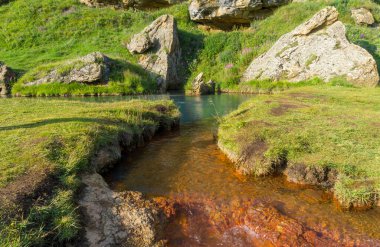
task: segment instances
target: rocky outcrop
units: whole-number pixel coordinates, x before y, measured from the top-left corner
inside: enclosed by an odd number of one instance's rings
[[[221,1],[211,0],[213,1],[205,0],[192,0],[189,7],[190,17],[193,21],[223,28],[229,28],[238,25],[249,25],[252,20],[256,19],[260,19],[272,13],[273,8],[283,5],[291,1],[292,0],[254,0],[256,1],[248,0],[229,0]]]
[[[1,62],[0,63],[0,95],[6,95],[10,93],[11,87],[11,83],[15,81],[16,79],[16,74],[7,66]]]
[[[204,78],[203,73],[200,73],[194,80],[192,83],[192,94],[197,95],[204,95],[215,94],[215,81],[214,83],[211,79],[210,81],[206,83],[204,80]]]
[[[112,6],[118,8],[139,8],[143,9],[156,8],[169,6],[183,1],[179,0],[80,0],[80,2],[87,5],[88,6],[93,7],[97,7]]]
[[[352,9],[351,11],[351,15],[354,20],[356,24],[361,25],[371,25],[375,23],[375,22],[374,18],[372,14],[368,9],[364,8],[360,8],[356,9]]]
[[[291,32],[282,36],[268,52],[255,59],[247,69],[243,77],[243,81],[268,79],[273,80],[287,80],[292,82],[296,82],[313,78],[318,77],[328,82],[335,77],[343,77],[352,83],[357,86],[374,87],[379,84],[379,76],[376,63],[373,57],[364,49],[349,42],[346,37],[346,30],[344,24],[338,20],[338,11],[333,7],[327,7],[319,12],[308,21],[301,25]]]
[[[31,86],[55,82],[60,83],[68,83],[66,84],[77,82],[77,83],[96,84],[100,83],[102,84],[108,82],[110,70],[110,59],[101,53],[99,52],[95,52],[75,60],[70,61],[54,66],[48,67],[44,73],[37,71],[35,75],[28,75],[27,79],[31,77],[34,79],[23,82],[27,86]],[[40,74],[44,75],[40,78]]]
[[[102,246],[106,247],[115,246],[152,246],[160,244],[160,236],[165,218],[163,213],[154,202],[144,199],[141,193],[137,192],[128,192],[118,193],[111,190],[99,174],[95,173],[90,175],[86,175],[81,179],[85,186],[82,197],[79,203],[82,208],[85,219],[85,238],[89,246]]]
[[[180,79],[179,78],[178,70],[180,66],[180,61],[181,53],[176,22],[173,16],[169,15],[163,15],[157,19],[140,33],[133,36],[127,47],[132,54],[141,54],[139,60],[139,64],[157,78],[158,87],[161,91],[165,91],[168,89],[174,89],[178,87]]]

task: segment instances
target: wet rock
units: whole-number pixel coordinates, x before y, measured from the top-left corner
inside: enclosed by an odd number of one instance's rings
[[[80,0],[80,2],[87,5],[87,6],[94,7],[99,7],[110,6],[118,8],[132,8],[143,9],[156,8],[165,7],[178,3],[182,2],[182,0]]]
[[[256,19],[260,19],[271,14],[273,8],[290,2],[290,0],[276,0],[274,1],[270,0],[248,1],[231,0],[221,1],[197,0],[192,0],[189,7],[189,11],[191,20],[201,23],[221,27],[229,28],[235,25],[249,25],[252,20]]]
[[[215,81],[214,83],[211,79],[210,81],[206,83],[204,80],[204,78],[203,73],[200,73],[194,80],[192,83],[192,94],[197,95],[204,95],[215,94]]]
[[[84,188],[82,197],[79,202],[83,212],[85,225],[85,234],[86,244],[90,246],[101,246],[105,247],[118,246],[127,246],[131,247],[136,246],[158,246],[162,243],[161,238],[162,229],[165,221],[165,218],[163,213],[154,202],[144,199],[141,193],[137,192],[132,192],[116,193],[111,190],[99,174],[96,173],[83,176],[82,180],[86,187]]]
[[[179,78],[178,69],[180,66],[181,52],[179,43],[177,26],[173,16],[169,15],[163,15],[157,19],[140,33],[133,36],[127,47],[132,54],[141,54],[139,60],[139,64],[157,78],[158,88],[163,92],[169,89],[174,89],[178,87],[180,79]]]
[[[273,80],[285,80],[293,82],[297,82],[318,77],[326,81],[328,81],[336,77],[342,77],[357,86],[374,87],[378,85],[379,80],[379,76],[376,63],[373,57],[364,49],[349,42],[346,37],[346,30],[344,24],[338,20],[338,11],[333,7],[327,7],[319,12],[308,21],[299,26],[291,32],[282,36],[268,52],[255,59],[243,75],[243,81],[268,79]]]
[[[16,76],[15,72],[11,71],[13,70],[1,62],[0,63],[0,95],[6,95],[10,93],[11,87],[11,83],[15,81],[16,80]]]
[[[25,86],[30,86],[51,83],[55,82],[58,83],[67,83],[67,84],[76,82],[90,84],[107,83],[109,78],[110,68],[110,59],[101,53],[99,52],[94,52],[78,59],[65,62],[56,66],[52,66],[52,68],[47,69],[41,78],[39,74],[34,75],[34,80],[25,82]]]
[[[286,176],[288,181],[291,182],[300,184],[313,185],[320,186],[326,188],[332,188],[336,181],[338,174],[336,170],[328,167],[309,166],[301,164],[295,164],[293,165],[289,165],[284,172]]]
[[[351,16],[354,20],[356,24],[361,25],[371,25],[375,23],[375,22],[374,18],[372,14],[368,9],[364,8],[360,8],[356,9],[352,9],[351,12]]]

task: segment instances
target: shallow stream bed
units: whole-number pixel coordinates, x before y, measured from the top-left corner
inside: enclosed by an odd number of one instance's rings
[[[253,96],[239,95],[226,95],[195,97],[188,97],[181,95],[170,96],[180,108],[182,115],[180,130],[159,135],[148,145],[124,157],[122,161],[104,176],[111,188],[116,191],[139,191],[151,198],[163,197],[168,198],[175,198],[186,201],[200,201],[207,202],[204,209],[215,215],[220,212],[210,212],[222,208],[233,208],[234,202],[251,201],[257,203],[261,202],[272,205],[283,214],[322,232],[327,229],[338,235],[349,235],[353,238],[364,236],[380,240],[380,208],[362,212],[344,212],[338,209],[329,194],[312,187],[302,187],[288,183],[283,176],[261,178],[247,177],[241,175],[236,172],[233,165],[217,147],[215,137],[217,126],[217,118],[237,108],[240,103]],[[215,225],[221,222],[215,218],[224,217],[220,215],[214,217],[214,222],[206,222],[199,211],[189,209],[182,212],[175,220],[171,221],[167,228],[166,237],[170,246],[238,246],[267,245],[267,243],[255,241],[255,232],[240,223],[233,227],[223,229],[223,235],[215,234]]]

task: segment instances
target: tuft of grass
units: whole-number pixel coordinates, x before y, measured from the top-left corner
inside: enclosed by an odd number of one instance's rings
[[[248,164],[252,168],[259,164],[259,170],[270,170],[272,165],[278,161],[286,160],[288,165],[297,164],[303,164],[308,166],[333,167],[338,170],[340,175],[334,189],[337,199],[345,206],[358,206],[373,203],[380,193],[380,168],[377,163],[380,158],[380,141],[379,137],[380,129],[380,106],[379,89],[362,89],[337,86],[316,85],[299,88],[292,88],[280,94],[260,95],[246,102],[237,110],[224,118],[219,129],[219,143],[222,149],[238,160],[251,160],[255,161]],[[260,166],[267,164],[264,168]]]
[[[117,101],[112,103],[90,102],[92,99],[56,99],[52,98],[40,99],[16,98],[6,98],[1,100],[2,107],[0,111],[0,150],[2,154],[0,158],[0,193],[6,197],[0,198],[2,206],[0,210],[0,246],[29,246],[62,245],[76,237],[81,229],[78,212],[74,199],[76,193],[80,185],[80,174],[91,169],[90,161],[94,154],[117,140],[121,133],[128,133],[132,136],[141,134],[144,128],[150,126],[158,128],[160,124],[168,124],[178,118],[179,113],[173,102],[166,100],[157,100],[149,101],[141,100]],[[33,194],[37,191],[46,191],[36,200],[30,200],[17,201],[17,193],[28,193],[25,188]]]

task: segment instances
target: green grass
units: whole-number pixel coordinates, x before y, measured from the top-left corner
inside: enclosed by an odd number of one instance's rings
[[[380,5],[374,1],[368,0],[361,1],[353,0],[308,1],[304,3],[292,3],[279,8],[275,11],[273,15],[263,20],[252,21],[250,29],[236,29],[230,32],[207,32],[199,30],[196,25],[190,21],[187,8],[188,2],[167,8],[151,11],[117,10],[110,8],[89,8],[81,4],[76,0],[63,0],[59,1],[49,0],[16,0],[0,7],[0,59],[16,70],[21,74],[48,64],[76,58],[95,51],[99,51],[111,57],[132,65],[136,66],[138,56],[131,55],[126,48],[126,44],[134,34],[139,32],[161,14],[172,14],[177,20],[184,64],[180,69],[182,81],[187,82],[186,89],[191,88],[191,82],[200,72],[204,72],[206,82],[211,79],[217,82],[220,88],[226,90],[236,89],[243,73],[254,58],[264,53],[284,34],[289,32],[312,16],[318,11],[328,5],[333,5],[337,7],[340,13],[340,18],[347,26],[348,38],[353,42],[367,49],[380,64],[380,36],[376,28],[358,26],[354,24],[350,14],[350,9],[356,7],[363,6],[372,10],[376,20],[380,21]],[[130,94],[146,92],[151,92],[154,87],[144,76],[132,74],[131,80],[128,73],[122,79],[116,80],[109,88],[99,87],[92,89],[78,85],[69,87],[65,89],[60,86],[43,86],[37,89],[16,89],[17,93],[25,95],[55,95],[69,92],[73,94]],[[135,81],[130,87],[130,80]]]
[[[263,156],[257,161],[249,164],[253,173],[266,173],[262,170],[269,170],[271,165],[274,161],[286,158],[289,167],[295,164],[303,164],[309,166],[327,166],[337,169],[340,175],[334,189],[335,195],[344,206],[362,205],[369,201],[373,201],[380,193],[380,137],[380,89],[363,89],[324,85],[290,89],[280,94],[258,96],[240,106],[238,110],[223,119],[219,131],[219,141],[222,147],[238,157],[248,156]],[[258,150],[258,142],[262,148],[259,155],[253,150]]]
[[[321,9],[327,6],[332,5],[336,7],[340,13],[340,20],[346,24],[347,28],[347,35],[350,41],[361,46],[369,51],[374,57],[379,65],[380,63],[380,37],[378,29],[374,28],[355,25],[351,17],[350,9],[356,7],[367,7],[372,11],[376,20],[380,21],[380,5],[374,1],[368,0],[347,0],[343,1],[339,0],[321,1],[308,1],[304,3],[292,3],[279,8],[275,11],[273,15],[263,20],[252,21],[250,29],[237,29],[231,32],[209,33],[204,40],[204,47],[197,58],[193,63],[191,67],[192,74],[187,83],[186,88],[190,89],[192,80],[201,72],[204,72],[205,80],[211,79],[218,83],[222,90],[231,90],[236,89],[244,72],[247,68],[254,58],[268,51],[281,36],[291,31],[296,27],[311,17]]]
[[[50,83],[33,86],[27,86],[24,84],[47,75],[52,70],[58,68],[58,73],[64,74],[71,70],[71,66],[78,66],[78,63],[68,64],[65,62],[57,62],[45,65],[41,65],[29,71],[19,79],[19,81],[13,85],[12,94],[22,96],[65,96],[72,95],[76,96],[80,95],[85,96],[92,96],[111,95],[150,94],[156,92],[156,80],[140,67],[124,61],[120,59],[112,59],[112,63],[110,67],[110,76],[108,84],[94,85],[79,83]]]
[[[187,64],[195,57],[202,44],[203,35],[188,18],[187,4],[176,5],[169,8],[152,11],[118,10],[110,8],[90,8],[80,3],[76,0],[16,0],[0,7],[0,60],[17,71],[21,75],[31,70],[30,75],[44,67],[52,67],[51,63],[56,63],[86,55],[92,52],[98,51],[118,60],[130,67],[137,67],[138,56],[131,55],[125,46],[132,36],[137,33],[159,16],[163,14],[172,14],[177,21],[184,60],[184,66],[180,68],[181,78],[186,78],[189,73]],[[124,93],[134,93],[151,92],[154,86],[146,77],[142,76],[133,69],[121,69],[122,78],[113,79],[110,88],[96,87],[93,91],[104,94],[111,92],[115,94]],[[37,89],[18,89],[14,92],[26,95],[30,94],[41,95],[57,95],[61,90],[65,91],[62,86],[44,86]],[[66,89],[74,94],[94,94],[90,88],[78,85],[69,87]]]
[[[0,194],[5,193],[5,198],[12,198],[13,192],[17,192],[17,187],[26,184],[33,188],[34,184],[41,176],[52,177],[54,182],[49,189],[49,196],[35,201],[27,212],[19,211],[21,206],[25,201],[19,202],[4,200],[0,212],[0,246],[37,246],[54,243],[63,243],[76,237],[80,229],[79,219],[74,197],[80,184],[79,175],[90,168],[90,158],[100,149],[118,140],[120,133],[140,134],[145,126],[158,126],[159,122],[166,124],[178,117],[179,113],[173,102],[166,100],[150,101],[136,100],[111,103],[92,103],[81,100],[37,99],[1,99],[2,107],[0,111],[0,173]],[[30,174],[26,179],[23,174]]]

